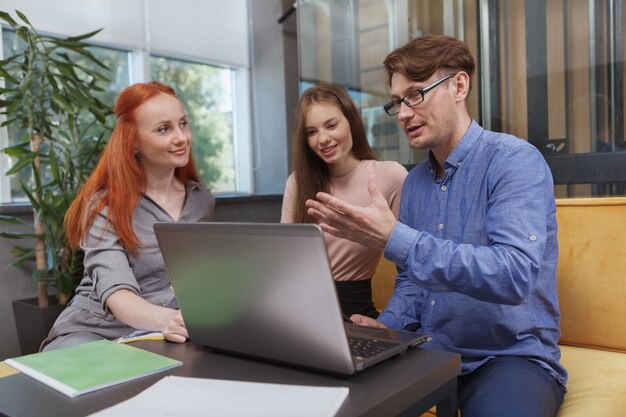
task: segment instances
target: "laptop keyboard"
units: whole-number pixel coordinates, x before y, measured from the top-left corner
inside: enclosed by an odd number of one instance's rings
[[[352,337],[348,337],[350,347],[353,355],[362,358],[368,358],[393,347],[398,345],[398,343],[389,341],[369,338]]]

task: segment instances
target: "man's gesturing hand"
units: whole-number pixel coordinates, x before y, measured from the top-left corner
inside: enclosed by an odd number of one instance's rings
[[[379,191],[374,179],[371,175],[368,180],[368,189],[373,203],[367,207],[357,207],[329,194],[321,192],[316,195],[317,200],[310,199],[306,201],[307,213],[318,221],[323,230],[337,237],[348,239],[368,247],[383,250],[397,221],[383,195]]]

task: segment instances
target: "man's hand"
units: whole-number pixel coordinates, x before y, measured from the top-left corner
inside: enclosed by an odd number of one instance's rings
[[[327,193],[317,193],[316,197],[319,201],[310,199],[306,201],[307,213],[318,221],[323,230],[335,236],[353,241],[375,249],[383,250],[397,221],[386,200],[377,187],[374,179],[371,175],[368,180],[368,189],[372,199],[372,204],[368,207],[360,207],[352,205]]]
[[[369,317],[358,314],[353,314],[350,318],[354,323],[358,325],[378,328],[385,329],[387,328],[383,323],[379,321]]]

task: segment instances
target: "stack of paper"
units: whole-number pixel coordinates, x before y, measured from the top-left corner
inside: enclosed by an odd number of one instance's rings
[[[182,365],[182,362],[175,360],[125,344],[121,344],[106,340],[102,340],[72,347],[33,354],[5,360],[5,363],[13,367],[70,397],[76,396]]]
[[[92,415],[96,417],[138,416],[165,417],[173,416],[182,417],[211,416],[230,417],[330,417],[334,416],[343,403],[349,392],[348,387],[327,387],[288,385],[168,376],[136,396]]]

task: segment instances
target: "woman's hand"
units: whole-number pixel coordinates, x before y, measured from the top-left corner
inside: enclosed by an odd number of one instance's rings
[[[189,336],[180,310],[177,310],[161,307],[165,310],[167,310],[163,316],[161,325],[162,329],[161,332],[166,340],[177,343],[185,343]]]
[[[188,339],[188,334],[180,310],[159,306],[153,304],[131,291],[126,289],[120,289],[108,297],[107,302],[107,306],[116,319],[136,329],[155,331],[160,331],[166,340],[178,343],[183,343]]]

